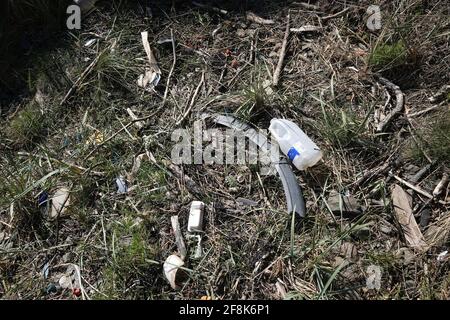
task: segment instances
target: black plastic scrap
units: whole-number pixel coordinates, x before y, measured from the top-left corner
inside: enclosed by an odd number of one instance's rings
[[[274,166],[282,182],[286,198],[288,213],[296,212],[301,217],[305,217],[306,211],[303,195],[300,187],[292,170],[291,166],[285,157],[281,155],[279,161],[272,163]],[[240,121],[232,116],[228,116],[215,114],[211,115],[205,113],[204,117],[211,117],[215,123],[222,125],[241,132],[261,149],[267,151],[271,147],[265,135],[257,131],[249,125]]]

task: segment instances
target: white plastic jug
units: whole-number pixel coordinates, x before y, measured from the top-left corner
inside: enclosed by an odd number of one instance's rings
[[[322,153],[316,144],[294,123],[288,120],[282,119],[272,119],[270,125],[269,130],[278,143],[282,152],[289,158],[297,169],[304,170],[315,165],[322,157]]]

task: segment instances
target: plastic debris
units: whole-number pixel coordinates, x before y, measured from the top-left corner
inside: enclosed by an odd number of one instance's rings
[[[117,193],[122,194],[127,193],[128,191],[127,183],[126,183],[125,179],[121,176],[117,178],[116,179]]]
[[[49,196],[47,192],[44,191],[40,193],[38,197],[38,205],[39,207],[46,206],[47,202],[48,202],[48,198]]]
[[[204,203],[200,201],[193,201],[191,204],[188,223],[188,231],[191,232],[202,232],[203,230],[203,221]]]
[[[304,170],[315,165],[322,157],[322,153],[316,144],[294,123],[288,120],[282,119],[271,119],[269,130],[277,141],[282,151],[292,162],[295,167],[300,170]]]
[[[48,261],[47,264],[46,262],[42,270],[42,275],[44,279],[47,279],[49,275],[50,266]]]
[[[444,261],[448,253],[448,250],[447,250],[445,251],[444,251],[439,254],[438,253],[437,260],[437,261],[442,262],[440,261]]]
[[[57,189],[52,198],[52,207],[50,213],[50,219],[55,219],[66,211],[70,203],[69,191],[66,187],[62,187],[58,189]]]
[[[87,40],[85,44],[84,45],[85,47],[89,47],[97,41],[95,38],[93,39],[91,39]]]
[[[176,255],[172,255],[168,257],[164,263],[163,267],[165,276],[173,289],[179,289],[179,285],[178,284],[180,280],[180,277],[179,268],[183,266],[184,262],[181,258]]]
[[[288,212],[291,213],[295,211],[300,217],[305,217],[306,213],[305,205],[301,189],[293,172],[291,167],[283,157],[278,161],[273,163],[274,166],[279,175],[282,182],[286,198]],[[247,124],[243,123],[231,116],[217,115],[213,115],[213,120],[214,122],[228,127],[240,132],[243,134],[254,143],[263,150],[271,150],[271,146],[266,137],[258,132]],[[207,114],[203,114],[203,118],[210,116]]]

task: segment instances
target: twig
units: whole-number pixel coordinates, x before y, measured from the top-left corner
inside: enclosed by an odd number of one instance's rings
[[[390,123],[399,113],[403,111],[404,105],[404,97],[402,92],[399,87],[388,80],[382,77],[379,77],[379,81],[388,88],[392,90],[395,93],[396,97],[396,105],[394,109],[378,124],[376,131],[380,133],[384,131],[384,130]]]
[[[430,199],[434,199],[434,196],[426,191],[417,186],[416,186],[405,180],[393,174],[389,174],[395,179],[409,188],[426,197]],[[449,203],[445,201],[439,200],[438,202],[441,204],[445,205],[449,204]]]
[[[132,125],[135,123],[147,120],[155,116],[156,113],[159,112],[159,107],[156,111],[149,115],[144,117],[134,119],[124,126],[119,130],[103,141],[99,144],[95,146],[95,148],[85,157],[84,157],[83,161],[86,161],[90,157],[102,146],[111,140],[116,136],[127,129]]]
[[[188,107],[186,111],[180,120],[177,121],[176,126],[180,126],[189,115],[192,109],[195,104],[195,101],[199,91],[204,82],[204,79],[205,73],[203,70],[201,80],[196,89],[189,103]]]
[[[274,21],[270,19],[265,19],[261,17],[257,16],[257,15],[250,11],[247,11],[246,15],[246,19],[252,22],[258,23],[259,24],[270,25],[274,24]]]
[[[339,17],[345,13],[351,8],[349,7],[346,8],[339,12],[328,16],[322,17],[319,19],[323,20],[327,20]]]
[[[204,9],[219,13],[225,15],[229,14],[227,13],[229,12],[223,9],[220,9],[216,7],[211,6],[199,3],[195,1],[192,1],[192,3],[193,5],[198,7]]]
[[[416,117],[424,114],[435,110],[438,109],[445,104],[446,104],[445,100],[444,102],[442,102],[437,105],[435,105],[421,111],[416,112],[409,114],[408,115],[409,118]]]
[[[109,48],[109,47],[105,49],[104,49],[89,65],[82,73],[66,94],[60,104],[61,106],[64,105],[67,100],[70,96],[74,94],[79,87],[81,83],[89,74],[94,68],[97,63],[99,59]]]
[[[165,105],[169,89],[170,82],[176,63],[176,52],[175,41],[173,33],[173,31],[172,29],[170,30],[172,47],[173,55],[173,61],[167,80],[166,87],[164,95],[162,104]]]
[[[289,35],[290,31],[290,14],[288,13],[287,17],[287,21],[286,28],[282,45],[280,52],[279,60],[273,77],[273,86],[277,86],[279,82],[280,75],[284,60],[285,57],[288,40]]]
[[[19,157],[20,156],[25,156],[37,158],[43,160],[50,160],[54,162],[57,162],[80,171],[89,172],[95,175],[99,176],[103,176],[104,174],[103,172],[93,171],[83,167],[58,159],[45,156],[31,154],[27,152],[18,152]]]
[[[305,9],[312,10],[319,10],[320,8],[319,6],[307,3],[301,2],[293,2],[294,5],[298,5],[304,7]]]
[[[138,119],[138,118],[131,109],[132,108],[127,108],[126,110],[132,120],[134,120]],[[144,122],[136,122],[135,125],[138,129],[142,129],[144,125]]]
[[[295,33],[302,33],[313,32],[317,32],[321,30],[322,28],[317,26],[309,25],[305,25],[298,28],[292,28],[291,27],[290,32]]]
[[[184,242],[181,230],[178,216],[172,216],[171,219],[171,223],[173,231],[174,231],[176,242],[180,256],[180,258],[184,261],[185,258],[187,254],[187,250]]]

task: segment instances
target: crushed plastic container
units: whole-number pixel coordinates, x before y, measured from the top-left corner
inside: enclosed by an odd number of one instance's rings
[[[304,170],[315,165],[322,157],[322,153],[316,144],[294,123],[288,120],[282,119],[272,119],[270,125],[269,130],[278,143],[282,152],[289,158],[297,169]]]

